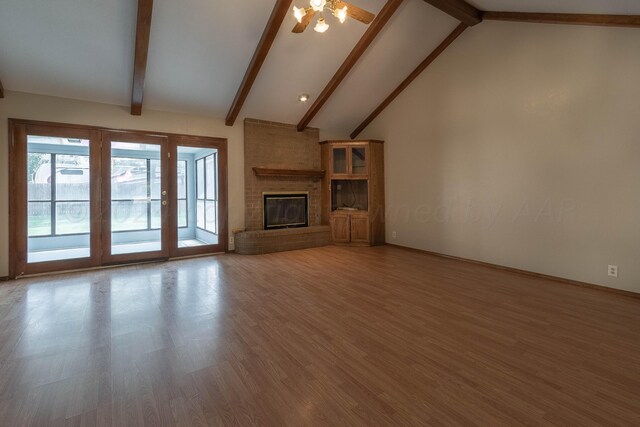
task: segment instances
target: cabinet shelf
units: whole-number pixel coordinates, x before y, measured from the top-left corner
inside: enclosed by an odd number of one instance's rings
[[[256,176],[261,177],[296,177],[307,178],[311,179],[316,180],[322,179],[325,175],[325,170],[301,169],[281,169],[271,168],[257,167],[253,167],[253,170]]]

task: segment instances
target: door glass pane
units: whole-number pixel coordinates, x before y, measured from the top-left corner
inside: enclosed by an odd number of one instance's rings
[[[52,196],[51,189],[51,153],[43,153],[29,152],[27,160],[28,199],[33,201],[40,200],[51,200]]]
[[[212,233],[217,233],[216,224],[217,213],[216,210],[216,202],[207,200],[205,202],[206,218],[205,229]]]
[[[178,203],[178,227],[182,228],[183,227],[188,227],[187,208],[187,200],[179,200]]]
[[[198,199],[204,199],[205,195],[205,190],[204,163],[204,159],[199,159],[196,161],[197,177],[197,195]]]
[[[152,201],[151,204],[151,228],[154,229],[160,229],[161,227],[161,201],[157,200],[159,201]]]
[[[33,263],[90,257],[90,217],[90,183],[89,140],[30,135],[27,138],[27,167],[28,209],[27,263]]]
[[[216,188],[215,183],[216,173],[215,175],[214,156],[212,155],[205,157],[206,165],[206,199],[211,200],[215,200],[215,190]]]
[[[197,203],[197,227],[203,229],[205,228],[205,205],[204,200],[198,200]]]
[[[161,200],[161,171],[160,160],[150,160],[150,169],[151,191],[151,198],[155,200]]]
[[[333,148],[333,173],[347,173],[347,160],[346,162],[347,153],[346,148]]]
[[[177,191],[178,219],[177,223],[178,247],[184,248],[218,244],[217,227],[217,213],[215,208],[211,209],[211,206],[217,205],[217,150],[210,148],[179,146],[177,150]]]
[[[187,215],[188,205],[188,186],[190,181],[188,178],[188,160],[177,160],[177,175],[176,179],[177,185],[178,211],[178,227],[183,228],[188,227],[188,219]]]
[[[177,191],[178,191],[177,195],[178,199],[186,199],[187,195],[187,161],[179,160],[177,163]]]
[[[56,156],[56,199],[68,201],[86,201],[90,200],[89,156],[71,155],[63,155],[61,154]]]
[[[28,233],[29,237],[44,236],[48,236],[52,234],[51,227],[51,221],[52,215],[50,202],[28,202]]]
[[[111,226],[112,232],[131,231],[135,230],[140,231],[144,231],[148,229],[148,203],[145,201],[122,201],[112,200],[111,207]]]
[[[352,147],[351,157],[352,163],[352,174],[367,174],[366,151],[365,147]]]
[[[148,199],[148,184],[147,163],[146,159],[119,157],[112,157],[111,164],[111,192],[112,200],[125,200]]]
[[[73,234],[81,234],[90,232],[90,203],[78,201],[79,202],[60,202],[56,203],[56,232],[58,235]]]
[[[111,142],[111,255],[150,252],[162,250],[162,236],[161,229],[162,220],[161,197],[162,171],[160,159],[161,145],[121,142]]]

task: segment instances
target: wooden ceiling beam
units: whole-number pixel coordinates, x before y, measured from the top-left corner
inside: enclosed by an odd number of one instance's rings
[[[389,105],[442,53],[455,40],[469,27],[464,23],[460,23],[447,37],[444,41],[433,50],[426,58],[381,104],[350,134],[351,139],[355,139],[385,108]]]
[[[631,27],[640,28],[640,15],[615,15],[593,14],[548,13],[535,13],[513,12],[496,12],[488,11],[483,13],[483,19],[491,20],[537,23],[560,24],[601,26],[620,27]]]
[[[288,12],[293,0],[278,0],[275,5],[261,38],[259,42],[231,107],[227,115],[225,122],[226,126],[233,126],[252,87],[267,56],[284,19]]]
[[[404,0],[388,0],[351,52],[331,79],[327,85],[301,120],[297,126],[297,131],[303,131],[322,108],[353,67],[368,48]]]
[[[153,0],[138,0],[138,7],[136,33],[134,66],[132,92],[131,107],[131,114],[140,116],[142,112],[144,86],[146,74],[152,15],[153,4]]]
[[[4,90],[1,80],[0,83],[0,99],[4,98]]]
[[[481,22],[483,18],[482,14],[483,12],[463,0],[423,0],[427,3],[437,8],[443,12],[453,17],[468,26],[473,26]]]

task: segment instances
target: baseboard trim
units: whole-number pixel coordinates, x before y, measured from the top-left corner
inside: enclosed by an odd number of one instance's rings
[[[603,286],[554,276],[505,266],[459,257],[426,250],[418,249],[400,245],[387,243],[387,245],[397,248],[447,259],[465,262],[490,268],[509,272],[532,277],[550,280],[564,284],[592,289],[640,299],[640,293]]]
[[[4,282],[9,280],[9,277],[7,276],[3,276],[1,277],[0,278],[0,282]]]

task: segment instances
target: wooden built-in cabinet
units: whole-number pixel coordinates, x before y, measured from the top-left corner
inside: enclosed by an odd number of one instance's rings
[[[382,141],[368,140],[364,141],[322,141],[322,169],[327,171],[322,184],[322,223],[331,225],[332,239],[335,244],[368,245],[383,244],[385,239],[384,212],[384,161]]]

